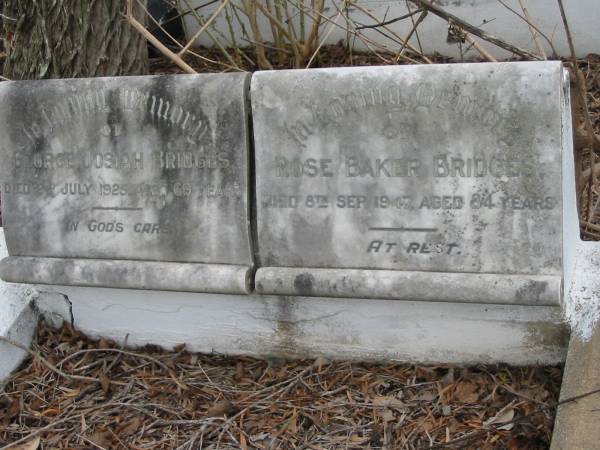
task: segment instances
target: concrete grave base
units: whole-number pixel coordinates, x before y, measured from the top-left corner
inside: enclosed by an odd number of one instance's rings
[[[274,296],[201,294],[100,288],[45,286],[38,304],[41,312],[67,316],[71,307],[75,327],[92,336],[109,338],[132,345],[156,344],[168,348],[186,342],[189,351],[285,357],[315,357],[319,355],[339,359],[452,363],[467,364],[504,362],[517,365],[558,363],[564,361],[568,336],[558,307],[417,302],[406,301]]]
[[[551,450],[566,450],[570,449],[585,450],[597,449],[600,438],[600,430],[598,426],[598,413],[600,405],[598,374],[600,367],[600,327],[597,325],[590,341],[583,341],[575,333],[570,342],[560,395],[560,401],[581,397],[575,401],[570,401],[559,406],[557,410]]]
[[[568,334],[558,307],[362,299],[343,299],[339,298],[203,294],[161,291],[78,287],[17,285],[0,281],[0,335],[29,346],[40,313],[52,325],[59,326],[64,319],[92,337],[105,337],[134,346],[154,344],[167,348],[185,342],[191,351],[262,356],[313,357],[320,355],[337,359],[454,363],[458,364],[507,363],[519,365],[560,363],[565,359]],[[5,379],[20,363],[26,354],[8,344],[0,342],[0,380]],[[3,232],[0,227],[0,252],[6,254]]]

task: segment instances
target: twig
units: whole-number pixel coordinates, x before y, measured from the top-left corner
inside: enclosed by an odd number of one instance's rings
[[[181,57],[193,44],[196,40],[208,27],[216,18],[227,5],[230,0],[223,0],[221,4],[214,12],[210,17],[202,26],[183,48],[178,52],[177,56]]]
[[[32,357],[42,362],[46,367],[60,376],[69,380],[73,380],[88,381],[100,383],[100,381],[98,378],[76,375],[71,375],[66,373],[59,369],[44,358],[40,354],[17,342],[3,336],[0,336],[0,342],[4,342],[22,350],[27,353]]]
[[[93,441],[87,438],[81,434],[78,434],[79,438],[80,438],[88,443],[94,447],[100,450],[107,450],[107,449],[97,444]]]
[[[410,32],[404,40],[404,41],[401,47],[396,56],[396,62],[398,62],[402,54],[409,42],[412,37],[412,35],[416,32],[417,28],[421,22],[425,19],[428,13],[427,11],[422,11],[422,12],[415,22],[414,21],[413,26]]]
[[[71,420],[78,419],[82,416],[80,412],[75,415],[69,416],[65,418],[55,421],[43,427],[38,429],[15,441],[11,443],[0,448],[0,450],[8,450],[12,448],[21,443],[26,442],[36,437],[40,434],[53,428],[63,423],[67,422]]]
[[[391,64],[394,62],[387,59],[377,52],[373,47],[382,47],[381,45],[369,39],[365,36],[358,32],[350,29],[334,22],[321,13],[317,15],[319,15],[325,20],[331,23],[345,31],[351,34],[356,38],[360,39],[363,44],[376,56],[385,64]],[[419,62],[413,59],[406,57],[406,60],[415,64],[419,64]],[[316,18],[309,12],[306,13],[314,20]],[[333,4],[339,12],[340,10],[335,2]],[[385,51],[389,51],[386,48]]]
[[[423,10],[417,9],[416,10],[402,16],[392,19],[374,24],[366,25],[361,25],[354,28],[357,30],[365,29],[369,29],[386,26],[405,19],[410,17],[422,11]]]
[[[425,9],[452,24],[480,38],[508,51],[527,59],[535,60],[539,60],[542,58],[526,50],[513,45],[497,37],[492,35],[469,23],[447,12],[441,8],[432,4],[429,0],[411,0],[423,9]]]
[[[176,15],[163,22],[162,23],[163,26],[180,19],[184,17],[189,14],[193,14],[193,11],[197,11],[207,6],[209,6],[212,4],[217,3],[221,0],[211,0],[206,3],[198,6]]]
[[[165,34],[175,45],[181,49],[184,46],[168,32],[164,27],[165,24],[171,21],[171,19],[161,24],[150,14],[144,3],[139,0],[137,0],[138,6],[143,9],[146,14],[158,28],[161,32]],[[187,53],[209,63],[217,65],[221,65],[226,68],[239,71],[241,70],[233,61],[233,65],[226,64],[220,61],[216,61],[198,54],[188,49]],[[221,0],[213,0],[213,1],[195,8],[192,8],[185,14],[192,13],[197,16],[196,10],[209,5],[210,4]],[[237,47],[236,50],[243,54]],[[226,57],[230,55],[225,52]],[[227,59],[232,62],[230,58]],[[211,38],[213,37],[208,33]]]
[[[204,30],[216,47],[220,50],[223,55],[230,63],[232,68],[239,71],[240,69],[235,62],[231,56],[223,46],[220,40],[213,36],[209,29]],[[183,0],[184,2],[191,11],[200,26],[203,26],[204,21],[201,15],[190,5],[189,0]],[[198,56],[190,50],[188,48],[187,52],[194,55]],[[221,63],[222,65],[226,66],[225,64]]]
[[[327,32],[323,37],[308,62],[306,66],[306,69],[310,67],[314,59],[318,53],[322,46],[329,36],[333,30],[335,25],[333,24],[337,24],[337,21],[341,14],[341,10],[336,16],[334,20],[334,23],[332,23]]]
[[[173,52],[148,31],[133,15],[133,0],[127,0],[127,6],[126,19],[139,33],[155,47],[172,61],[179,67],[187,73],[192,74],[198,73],[193,68],[183,61],[183,59]]]
[[[289,42],[297,62],[301,59],[300,52],[297,41],[289,32],[281,21],[274,16],[259,3],[256,3],[256,5],[261,11],[269,20],[272,26],[279,30],[281,36],[285,37]],[[261,41],[261,43],[256,42],[255,45],[264,45]],[[245,11],[242,12],[246,13]]]
[[[587,103],[587,87],[585,78],[582,72],[578,67],[576,53],[567,18],[566,17],[562,0],[557,0],[566,34],[571,55],[571,60],[572,68],[575,73],[576,77],[575,81],[581,109],[583,114],[584,122],[588,138],[588,142],[590,153],[590,163],[593,167],[595,163],[594,158],[596,146],[600,143],[596,138]],[[592,187],[596,180],[595,174],[595,170],[590,170],[588,181],[589,185],[588,196],[588,205],[589,211],[591,211],[593,199],[591,186]]]
[[[579,83],[579,76],[580,70],[578,67],[576,53],[572,36],[566,15],[564,9],[562,0],[557,0],[559,5],[561,16],[567,37],[569,47],[571,56],[571,60],[573,68],[576,72],[578,76],[577,82]],[[580,92],[585,87],[585,85],[580,85]],[[584,99],[585,101],[585,95],[583,95]],[[585,109],[587,110],[587,106]]]
[[[578,192],[582,192],[586,182],[579,180],[583,180],[587,179],[589,181],[591,176],[592,166],[594,173],[594,178],[600,176],[600,162],[595,162],[597,163],[592,163],[591,167],[584,170],[580,173],[578,185]],[[575,149],[578,150],[579,146],[576,146]]]
[[[305,41],[303,46],[303,50],[302,54],[303,58],[307,58],[310,54],[314,44],[318,39],[319,28],[321,24],[321,15],[317,15],[317,20],[313,21],[309,34]],[[313,0],[313,9],[319,13],[323,13],[324,9],[324,0]],[[335,16],[335,24],[340,14],[338,11],[338,15]],[[330,33],[333,28],[333,24],[330,31]]]
[[[465,436],[447,442],[425,447],[422,450],[436,450],[455,445],[455,444],[470,440],[487,433],[495,430],[499,427],[521,422],[531,418],[533,416],[548,409],[552,409],[564,404],[570,403],[595,394],[600,393],[600,388],[598,388],[585,393],[564,399],[558,402],[554,406],[546,405],[542,405],[528,414],[509,421],[503,422],[494,426],[485,427],[484,429],[476,431]]]
[[[543,59],[548,59],[543,45],[539,39],[539,36],[542,36],[546,41],[550,47],[553,55],[555,56],[559,54],[558,53],[555,48],[553,44],[551,39],[536,26],[533,22],[525,5],[524,0],[519,0],[520,5],[523,12],[523,16],[517,11],[504,2],[504,0],[497,0],[500,4],[525,22],[528,26],[536,44],[536,47],[540,53]]]
[[[241,0],[244,8],[243,11],[247,15],[254,38],[258,42],[262,44],[263,40],[257,20],[257,1],[253,0]],[[258,65],[261,69],[274,69],[267,57],[263,47],[259,45],[256,48],[256,53]]]
[[[600,393],[600,388],[596,388],[598,389],[591,390],[584,393],[569,397],[559,401],[555,406],[559,406],[564,404],[573,402],[589,396],[598,393]]]
[[[81,354],[101,352],[106,353],[117,353],[134,357],[148,360],[156,364],[167,372],[171,372],[171,369],[159,360],[148,355],[132,352],[120,349],[112,348],[103,349],[97,348],[87,349],[79,350],[71,354],[63,359],[59,364],[60,366],[69,360]]]
[[[537,27],[533,23],[529,14],[529,12],[525,4],[525,0],[519,0],[519,3],[523,12],[524,18],[529,28],[539,53],[546,61],[547,56],[542,43],[540,39],[540,34]],[[553,53],[556,54],[553,47],[552,47]],[[551,47],[552,45],[550,41]]]
[[[10,17],[5,15],[1,13],[0,14],[0,18],[4,20],[13,22],[17,22],[17,19],[15,18]]]
[[[392,32],[396,36],[397,36],[401,43],[405,43],[407,48],[408,48],[416,54],[420,56],[425,61],[429,64],[433,62],[424,55],[416,48],[409,42],[406,42],[403,38]],[[368,9],[364,8],[354,1],[350,1],[353,7],[357,8],[360,11],[375,20],[378,20]],[[407,58],[408,62],[417,63],[414,59],[408,58],[404,55],[401,55],[403,59]],[[358,36],[362,39],[366,39],[361,34],[356,32],[357,36]],[[385,25],[383,28],[391,32]],[[375,29],[377,31],[381,33],[381,30]]]
[[[419,50],[422,54],[424,53],[423,48],[420,37],[419,38],[419,33],[417,29],[415,29],[415,35],[417,42],[417,43]],[[411,10],[411,3],[407,0],[405,0],[405,4],[408,11],[410,12]],[[415,24],[414,16],[409,17],[414,28]]]
[[[498,62],[497,59],[478,43],[472,38],[469,34],[465,33],[465,40],[470,44],[486,59],[491,62]]]
[[[82,415],[88,414],[91,412],[114,405],[115,403],[111,401],[107,401],[109,402],[99,404],[86,409],[78,411],[77,413],[52,422],[44,427],[37,429],[23,437],[11,443],[0,448],[0,450],[9,450],[15,446],[22,443],[30,440],[38,435],[66,422],[73,420],[80,419]]]

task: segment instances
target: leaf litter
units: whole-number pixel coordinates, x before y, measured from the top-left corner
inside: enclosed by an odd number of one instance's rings
[[[0,394],[0,449],[235,449],[430,449],[434,448],[521,449],[547,449],[549,445],[561,378],[561,367],[460,366],[397,364],[368,364],[344,361],[259,359],[190,353],[182,345],[170,352],[152,346],[136,349],[125,349],[104,339],[94,340],[65,324],[58,330],[41,323],[32,347],[32,355],[9,380]]]

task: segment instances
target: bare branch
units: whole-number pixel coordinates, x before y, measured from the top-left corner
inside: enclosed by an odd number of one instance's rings
[[[333,23],[330,25],[329,29],[315,50],[308,62],[305,68],[309,68],[320,49],[335,27],[335,24],[337,24],[337,21],[341,14],[341,9],[336,16]]]
[[[401,47],[396,56],[396,62],[398,62],[400,58],[400,57],[408,44],[413,34],[416,32],[417,28],[421,22],[425,19],[428,13],[427,11],[422,11],[422,12],[415,22],[414,21],[413,26],[410,32],[404,40],[404,41]]]
[[[553,55],[559,55],[555,48],[553,44],[551,39],[538,28],[533,22],[525,5],[524,0],[519,0],[519,2],[523,12],[523,15],[508,5],[502,0],[497,0],[500,4],[524,21],[528,26],[536,44],[538,50],[543,59],[548,59],[544,49],[543,45],[539,39],[539,36],[541,36],[546,40],[550,47]]]
[[[181,58],[162,43],[145,28],[134,16],[132,11],[133,7],[133,0],[127,0],[127,7],[126,18],[129,23],[147,40],[162,53],[174,62],[179,67],[187,73],[192,74],[198,73],[193,68],[186,63]]]
[[[532,60],[540,60],[541,57],[523,49],[506,42],[503,40],[486,32],[475,26],[447,12],[441,8],[432,4],[429,0],[411,0],[417,5],[426,10],[438,16],[469,33],[521,57]]]
[[[498,62],[496,58],[483,47],[468,34],[465,33],[465,40],[470,44],[486,59],[491,62]]]
[[[197,32],[181,50],[177,55],[181,57],[193,44],[196,40],[208,27],[228,4],[230,0],[223,0],[221,4],[214,12],[211,16]]]
[[[392,24],[399,21],[403,20],[417,14],[421,12],[423,10],[418,9],[402,16],[392,19],[374,24],[368,25],[362,25],[358,26],[355,28],[356,30],[376,28]]]
[[[587,101],[587,87],[585,78],[582,72],[578,67],[576,53],[567,18],[566,17],[562,0],[557,0],[566,34],[571,54],[571,62],[572,68],[575,74],[575,86],[586,130],[591,157],[590,165],[594,166],[594,149],[598,146],[599,142],[596,137],[589,111]],[[591,214],[593,203],[592,186],[597,180],[594,170],[590,170],[588,181],[589,185],[588,192],[588,203],[590,214]]]
[[[539,36],[544,34],[539,31],[539,30],[533,23],[529,14],[529,12],[525,4],[525,0],[519,0],[519,3],[523,12],[524,18],[529,28],[539,53],[544,59],[548,59],[542,43]],[[548,39],[550,45],[554,54],[557,55],[550,40]]]

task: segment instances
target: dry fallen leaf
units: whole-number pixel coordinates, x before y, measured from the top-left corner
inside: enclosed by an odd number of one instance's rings
[[[40,441],[40,437],[35,437],[35,438],[25,443],[16,445],[14,446],[8,447],[9,450],[35,450],[39,447]]]
[[[243,450],[247,450],[248,449],[246,439],[243,433],[240,433],[240,438],[239,440],[240,444],[240,448]]]
[[[212,406],[208,409],[206,413],[207,417],[219,417],[225,415],[230,412],[233,407],[232,403],[228,399],[223,399]]]
[[[173,351],[176,353],[179,353],[185,350],[186,348],[186,344],[184,343],[180,343],[182,344],[178,344],[173,347]]]
[[[368,441],[369,439],[369,438],[364,436],[352,435],[350,438],[350,442],[354,443],[355,444],[362,444]]]
[[[513,428],[514,423],[507,423],[514,419],[515,412],[514,408],[509,408],[507,409],[505,408],[500,411],[495,416],[488,420],[483,423],[485,427],[492,425],[507,424],[496,428],[502,430],[509,430]]]
[[[403,408],[407,406],[404,402],[394,397],[386,396],[376,396],[373,400],[373,405],[377,406],[381,406],[391,408]]]
[[[99,376],[101,387],[106,397],[106,394],[107,396],[110,389],[110,381],[107,375],[103,372]]]
[[[109,449],[112,444],[111,435],[110,431],[106,430],[100,431],[102,430],[96,430],[86,439],[88,439],[98,446],[102,448]]]
[[[395,416],[392,410],[388,409],[385,409],[385,410],[378,412],[377,415],[382,418],[382,419],[385,423],[390,422],[395,420]]]
[[[437,394],[431,391],[423,391],[425,392],[421,392],[415,396],[415,400],[427,402],[432,402],[437,396]]]
[[[143,422],[141,417],[138,416],[124,423],[117,429],[117,433],[124,436],[129,436],[135,434],[141,427]]]
[[[239,361],[236,365],[236,373],[234,377],[235,381],[239,381],[243,379],[245,374],[244,367],[241,361]]]
[[[330,361],[323,357],[318,357],[313,364],[313,368],[314,367],[320,372],[322,369],[322,367],[330,364]]]
[[[476,403],[479,397],[477,393],[478,386],[470,382],[462,381],[457,383],[454,393],[454,399],[463,403]]]
[[[19,415],[21,410],[20,399],[16,399],[11,402],[9,407],[7,411],[7,417],[10,418],[17,417],[15,416]]]
[[[298,432],[297,424],[297,420],[298,414],[296,409],[295,408],[291,418],[290,419],[290,423],[289,428],[292,433],[295,434]]]

